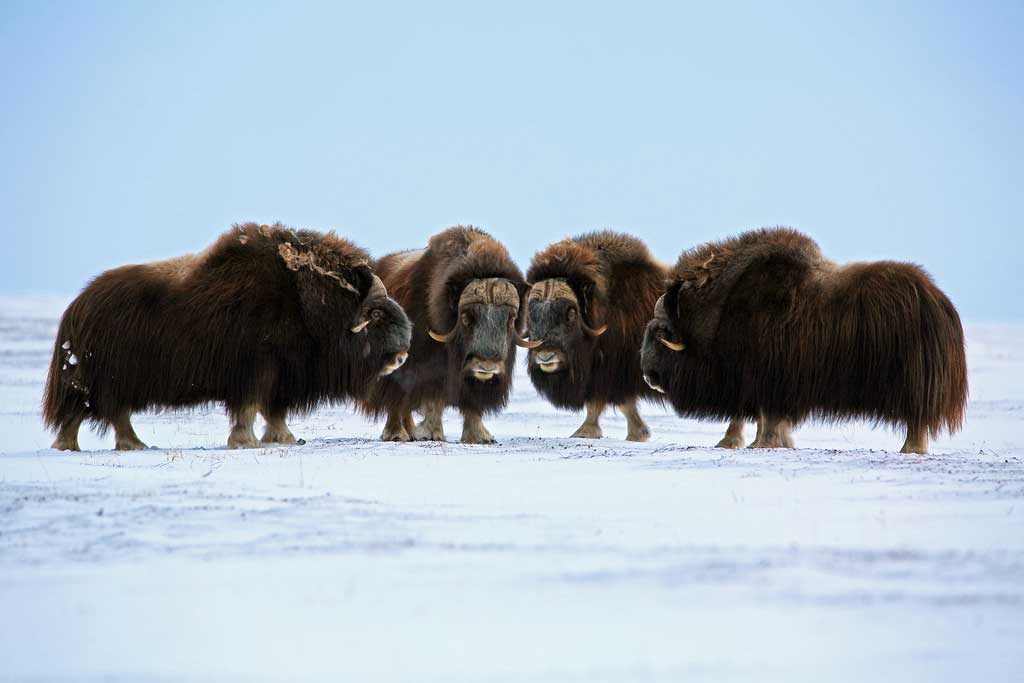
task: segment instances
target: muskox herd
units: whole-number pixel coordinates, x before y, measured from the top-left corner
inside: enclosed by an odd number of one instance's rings
[[[555,406],[587,414],[572,437],[601,438],[600,416],[607,406],[617,407],[627,420],[627,440],[644,441],[651,435],[637,408],[638,400],[668,401],[680,416],[730,421],[719,447],[742,448],[745,420],[757,422],[753,448],[793,448],[792,428],[807,419],[838,421],[860,418],[905,429],[904,453],[926,453],[929,438],[961,428],[968,390],[963,330],[956,308],[919,266],[894,262],[837,264],[825,258],[812,238],[787,228],[760,229],[684,251],[673,268],[658,262],[638,238],[609,230],[557,241],[534,256],[525,277],[502,244],[477,227],[453,227],[432,237],[425,248],[371,258],[365,250],[334,234],[249,223],[233,227],[204,252],[165,261],[121,267],[101,274],[71,303],[60,322],[45,392],[42,418],[57,434],[54,449],[78,450],[78,428],[87,420],[102,432],[113,426],[117,450],[145,449],[131,425],[132,413],[223,402],[230,418],[229,448],[296,443],[285,418],[326,403],[353,402],[369,417],[386,418],[382,438],[387,441],[444,440],[443,410],[456,407],[463,418],[462,443],[495,443],[482,418],[500,411],[510,398],[517,348],[528,349],[528,373],[535,388]],[[265,431],[258,441],[253,430],[256,413],[264,417]]]

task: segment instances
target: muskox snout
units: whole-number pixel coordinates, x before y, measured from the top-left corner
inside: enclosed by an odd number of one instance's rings
[[[402,366],[408,360],[408,354],[405,350],[397,353],[395,353],[385,365],[380,372],[380,376],[385,376],[390,374]]]
[[[546,348],[533,353],[531,359],[533,364],[537,366],[542,372],[549,373],[554,373],[562,370],[566,363],[566,359],[564,354],[561,350]]]
[[[492,360],[482,359],[474,356],[469,358],[464,367],[465,373],[475,378],[476,380],[484,382],[489,381],[505,372],[505,363],[500,360]]]
[[[650,388],[661,393],[666,393],[663,380],[659,371],[655,369],[649,369],[643,372],[643,376],[644,380]]]

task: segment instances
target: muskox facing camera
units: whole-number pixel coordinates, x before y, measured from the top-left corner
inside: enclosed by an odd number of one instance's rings
[[[233,420],[228,447],[257,447],[253,424],[257,411],[267,420],[262,443],[295,443],[284,419],[291,411],[309,411],[319,404],[361,397],[377,378],[391,373],[407,360],[412,324],[371,269],[367,252],[334,234],[251,224],[236,225],[203,253],[148,264],[124,266],[99,275],[72,303],[62,317],[47,381],[43,412],[45,423],[59,433],[53,448],[78,451],[78,431],[82,421],[92,421],[101,433],[113,425],[118,450],[145,449],[133,430],[130,417],[134,412],[223,402]]]
[[[509,396],[516,355],[516,346],[529,346],[518,334],[524,312],[520,303],[527,284],[503,246],[484,231],[471,227],[454,227],[432,237],[426,249],[391,254],[377,260],[376,267],[386,285],[414,321],[410,362],[376,386],[363,407],[372,416],[388,415],[381,439],[394,441],[445,440],[441,416],[446,405],[457,407],[464,416],[462,443],[494,443],[493,437],[483,424],[482,415],[504,408]],[[412,410],[422,411],[423,419],[418,425],[413,423]]]
[[[646,441],[651,432],[639,413],[636,402],[640,397],[661,403],[661,396],[642,381],[639,350],[647,320],[651,318],[656,300],[663,292],[668,269],[653,258],[644,243],[631,235],[610,231],[599,231],[556,242],[534,256],[527,277],[531,287],[527,296],[529,337],[537,347],[529,351],[528,371],[535,388],[556,407],[574,410],[586,409],[586,419],[571,437],[599,438],[603,435],[599,420],[606,405],[618,406],[627,420],[627,440]],[[734,446],[727,436],[718,446]]]
[[[824,257],[813,240],[789,228],[755,230],[725,241],[707,244],[683,253],[670,275],[669,286],[646,330],[642,350],[643,373],[649,385],[666,394],[679,414],[701,418],[749,418],[758,420],[758,433],[752,447],[794,447],[790,429],[807,418],[834,421],[859,418],[906,428],[905,453],[927,453],[928,437],[960,429],[968,393],[964,337],[959,315],[951,302],[920,267],[893,262],[836,264]]]

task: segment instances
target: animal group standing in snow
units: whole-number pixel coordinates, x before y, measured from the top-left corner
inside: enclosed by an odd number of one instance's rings
[[[601,438],[600,414],[615,405],[627,419],[627,440],[644,441],[651,435],[638,410],[638,400],[668,401],[680,416],[730,422],[718,447],[743,448],[745,420],[757,422],[753,448],[793,448],[792,428],[807,419],[838,421],[861,418],[905,429],[904,453],[927,453],[929,438],[961,428],[968,392],[964,335],[956,307],[919,266],[894,262],[837,264],[825,258],[812,238],[790,228],[764,228],[685,250],[672,268],[659,263],[637,237],[607,230],[558,241],[535,255],[525,277],[502,244],[480,228],[456,226],[431,237],[426,247],[372,259],[365,250],[334,234],[249,223],[235,226],[203,252],[165,261],[112,269],[92,280],[62,315],[43,399],[43,420],[57,435],[53,449],[78,450],[78,429],[87,420],[102,432],[113,426],[117,450],[145,449],[131,426],[132,413],[224,402],[231,421],[229,448],[296,443],[285,418],[331,402],[354,402],[369,417],[385,417],[384,441],[444,440],[443,408],[456,407],[463,417],[462,443],[495,443],[482,418],[500,412],[510,397],[517,347],[527,349],[529,377],[538,391],[557,408],[585,411],[585,420],[572,437]],[[259,412],[267,425],[259,441],[252,428]]]

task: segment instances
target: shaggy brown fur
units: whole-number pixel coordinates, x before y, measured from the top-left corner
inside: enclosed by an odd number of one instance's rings
[[[414,321],[409,363],[375,387],[363,409],[372,416],[390,415],[383,439],[444,439],[440,424],[441,405],[457,406],[466,418],[464,441],[492,441],[485,429],[474,437],[475,419],[468,416],[495,412],[507,405],[516,355],[513,341],[526,308],[473,303],[460,309],[459,303],[463,292],[471,282],[491,278],[508,280],[521,297],[526,288],[525,279],[503,246],[480,228],[458,226],[432,236],[426,249],[389,254],[376,261],[375,268],[392,294]],[[504,371],[489,381],[476,381],[464,371],[474,355],[504,363]],[[414,434],[409,432],[412,410],[423,410],[429,414]],[[427,336],[430,330],[441,334],[453,333],[448,343],[441,343]],[[468,327],[461,320],[471,313],[475,324]],[[503,316],[490,326],[488,316]]]
[[[528,326],[530,339],[545,341],[543,345],[529,352],[529,374],[536,389],[557,407],[579,410],[589,403],[622,406],[640,397],[660,401],[661,397],[642,381],[638,349],[647,322],[651,318],[655,302],[663,292],[667,269],[652,258],[644,242],[629,235],[608,230],[580,235],[551,245],[534,256],[526,277],[531,284]],[[558,371],[548,372],[543,369],[537,358],[557,358]],[[636,438],[647,438],[646,427],[637,415]],[[600,436],[599,428],[577,432],[577,436]],[[595,330],[607,325],[606,331],[598,336],[587,333],[583,325]]]
[[[61,432],[56,447],[77,449],[77,428],[84,419],[93,422],[101,433],[113,424],[119,449],[144,447],[131,430],[130,414],[141,410],[186,407],[222,400],[235,421],[231,445],[253,445],[252,418],[257,408],[267,417],[271,437],[290,438],[283,418],[289,411],[308,411],[320,404],[361,396],[381,370],[403,359],[408,348],[410,323],[399,307],[377,285],[364,250],[334,235],[250,223],[233,227],[204,253],[152,264],[124,266],[101,274],[89,284],[64,313],[57,336],[45,393],[43,415],[46,425]],[[367,319],[370,323],[357,333],[349,329]]]
[[[707,244],[683,253],[671,274],[662,312],[650,324],[645,335],[642,364],[647,379],[667,392],[678,414],[704,418],[763,417],[764,444],[791,445],[788,427],[809,418],[837,421],[858,418],[907,427],[908,436],[904,451],[925,452],[928,436],[960,429],[968,393],[964,338],[957,309],[919,266],[893,262],[857,263],[839,266],[823,257],[815,241],[787,227],[749,231],[735,238]],[[680,353],[664,347],[659,338],[686,345]]]

